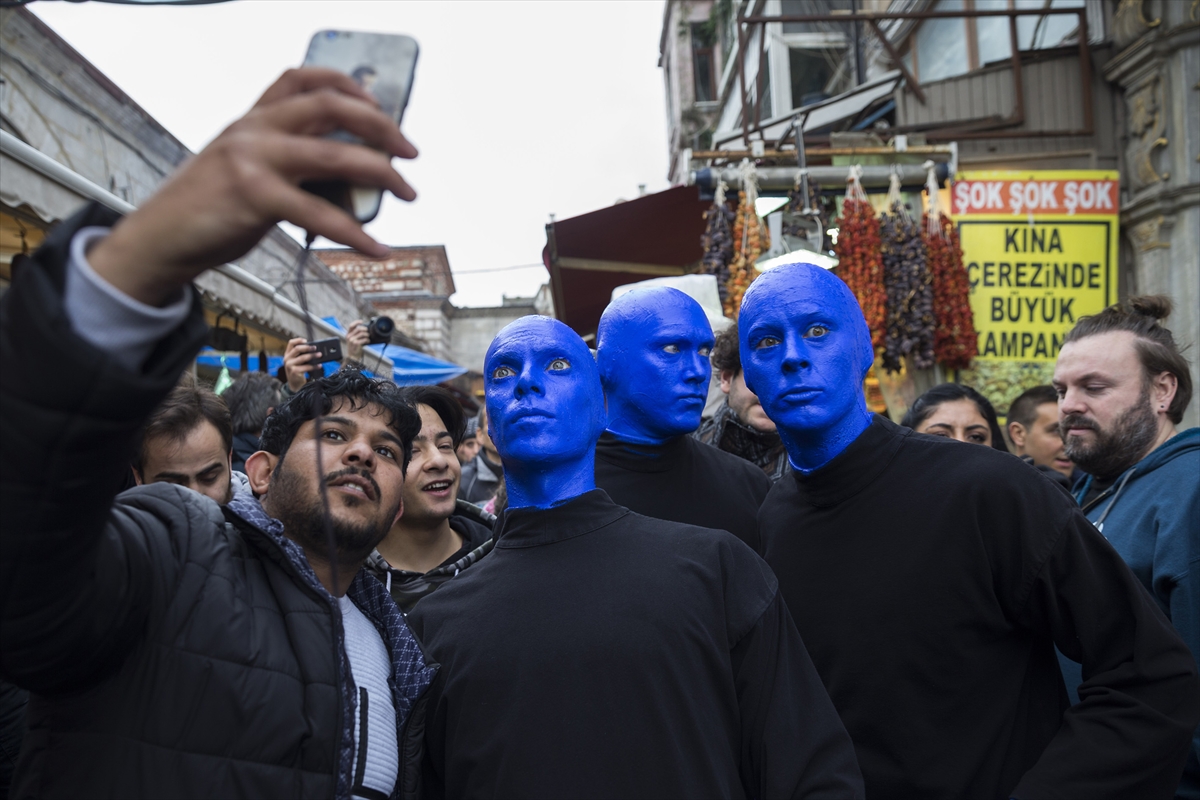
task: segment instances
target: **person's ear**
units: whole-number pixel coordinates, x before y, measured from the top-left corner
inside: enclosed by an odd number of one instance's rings
[[[249,456],[245,462],[245,471],[251,488],[255,495],[261,496],[267,493],[272,475],[279,460],[279,457],[265,451],[260,450]]]
[[[736,376],[736,371],[726,369],[720,371],[720,387],[723,393],[728,395],[731,389],[733,381]]]
[[[1178,380],[1176,374],[1165,371],[1151,379],[1153,406],[1152,411],[1165,413],[1173,401],[1178,389]]]
[[[1009,437],[1015,447],[1022,448],[1025,446],[1026,432],[1024,426],[1018,422],[1010,422],[1008,425],[1008,431]]]
[[[133,474],[137,486],[145,485],[141,474],[136,468],[130,467]]]

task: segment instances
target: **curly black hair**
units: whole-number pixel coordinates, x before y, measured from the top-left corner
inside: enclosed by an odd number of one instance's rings
[[[410,460],[413,440],[419,433],[421,426],[420,416],[394,383],[368,377],[354,367],[343,367],[329,376],[310,381],[267,418],[260,440],[261,449],[283,458],[292,443],[296,434],[304,422],[330,413],[337,402],[348,402],[350,411],[370,406],[376,406],[389,415],[388,425],[401,440],[403,453],[402,469],[406,471]]]
[[[730,371],[736,375],[742,369],[740,359],[738,329],[737,323],[735,320],[728,328],[716,335],[710,358],[713,368],[718,371]]]

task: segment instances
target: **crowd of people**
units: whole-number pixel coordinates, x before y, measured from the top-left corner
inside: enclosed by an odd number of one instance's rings
[[[57,227],[0,300],[0,490],[7,518],[0,551],[0,749],[13,797],[419,797],[1200,798],[1200,583],[1200,429],[1177,430],[1192,397],[1192,376],[1168,327],[1168,300],[1142,296],[1080,320],[1064,341],[1051,386],[1031,387],[1012,402],[1003,428],[991,403],[971,387],[945,383],[918,397],[899,424],[869,412],[861,385],[876,356],[858,301],[836,274],[802,262],[766,271],[746,291],[736,324],[716,337],[695,300],[669,287],[635,289],[612,301],[600,320],[594,353],[570,327],[542,316],[518,319],[495,336],[484,361],[485,405],[472,415],[444,388],[377,381],[355,365],[366,326],[351,325],[347,363],[320,375],[305,339],[290,341],[281,376],[245,373],[219,397],[186,372],[208,331],[191,280],[244,252],[281,219],[370,254],[383,250],[345,213],[297,188],[306,178],[347,178],[415,196],[389,162],[416,152],[353,80],[328,70],[290,70],[251,109],[126,218],[92,204]],[[725,399],[711,419],[702,419],[714,369]],[[316,137],[338,128],[356,133],[366,145]]]

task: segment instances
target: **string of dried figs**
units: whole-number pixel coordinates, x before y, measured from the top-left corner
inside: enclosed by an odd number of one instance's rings
[[[733,224],[736,213],[724,202],[723,191],[710,208],[705,213],[706,229],[702,239],[703,254],[701,272],[716,276],[721,303],[725,303],[727,292],[726,284],[729,279],[729,268],[734,256]]]
[[[977,339],[969,297],[970,290],[957,230],[952,221],[941,213],[935,222],[926,213],[923,223],[928,260],[928,266],[932,281],[934,306],[937,310],[934,346],[935,359],[949,369],[968,369],[977,353]]]
[[[835,251],[839,260],[837,273],[853,292],[861,307],[872,336],[872,343],[876,348],[883,345],[886,320],[886,294],[883,282],[880,233],[880,223],[868,201],[851,197],[848,193],[843,205]]]
[[[932,291],[921,227],[898,202],[894,202],[890,215],[886,213],[880,219],[881,251],[887,308],[882,364],[888,372],[898,372],[902,369],[904,356],[911,356],[915,369],[927,369],[933,367],[935,326]]]

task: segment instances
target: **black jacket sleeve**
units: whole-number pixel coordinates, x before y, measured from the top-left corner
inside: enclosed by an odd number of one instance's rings
[[[1200,689],[1195,661],[1173,627],[1115,550],[1062,493],[1047,480],[1029,480],[1022,474],[1007,487],[1014,496],[995,498],[1006,507],[989,510],[1014,524],[991,553],[1000,570],[1009,574],[1000,578],[1009,617],[1044,640],[1050,637],[1065,655],[1083,665],[1084,683],[1079,687],[1080,703],[1066,710],[1057,733],[1011,794],[1022,800],[1067,796],[1097,798],[1172,798],[1188,753],[1192,732],[1200,718]]]
[[[157,575],[152,550],[166,548],[163,523],[147,510],[113,508],[113,500],[122,483],[139,427],[174,384],[200,347],[207,329],[197,300],[185,324],[157,344],[140,374],[132,374],[75,334],[62,304],[70,239],[83,226],[114,224],[116,214],[92,204],[58,227],[41,248],[16,271],[14,283],[0,302],[0,502],[5,517],[0,551],[0,675],[18,685],[44,694],[85,686],[116,665],[145,624]]]
[[[752,629],[733,647],[732,660],[742,720],[740,770],[747,796],[767,800],[778,798],[863,799],[864,787],[853,744],[815,668],[781,596],[777,593]]]

